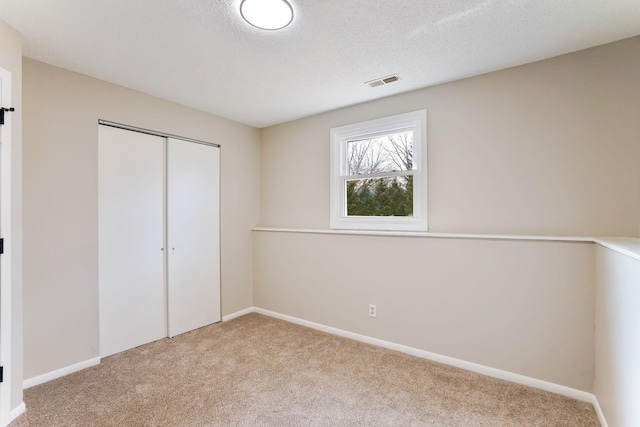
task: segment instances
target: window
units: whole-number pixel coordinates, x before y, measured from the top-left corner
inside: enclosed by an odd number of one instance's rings
[[[426,188],[426,109],[331,129],[331,228],[344,229],[383,230],[404,230],[427,231]]]

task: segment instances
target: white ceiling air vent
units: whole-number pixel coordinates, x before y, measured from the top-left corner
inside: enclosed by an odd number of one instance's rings
[[[388,76],[369,81],[368,81],[364,83],[367,84],[371,87],[375,87],[395,82],[399,80],[399,76],[397,74],[393,74]]]

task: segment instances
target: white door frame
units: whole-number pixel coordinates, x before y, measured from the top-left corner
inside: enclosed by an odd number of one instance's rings
[[[4,240],[4,253],[0,258],[0,364],[4,366],[3,381],[0,385],[0,426],[5,426],[10,422],[11,378],[11,288],[12,283],[11,266],[11,144],[11,113],[5,113],[5,124],[0,132],[0,224],[1,236]],[[11,107],[11,72],[0,66],[1,96],[0,107]]]

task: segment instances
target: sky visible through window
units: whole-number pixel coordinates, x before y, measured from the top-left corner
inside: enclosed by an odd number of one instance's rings
[[[413,131],[408,131],[373,138],[351,141],[347,142],[347,175],[360,175],[409,170],[413,170]]]

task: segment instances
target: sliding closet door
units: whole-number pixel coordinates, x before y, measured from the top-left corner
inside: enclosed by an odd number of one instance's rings
[[[164,232],[164,138],[103,126],[99,126],[99,281],[100,353],[103,357],[159,339],[167,336],[166,301],[163,242]]]
[[[168,294],[169,336],[174,336],[221,320],[220,303],[219,169],[220,149],[216,147],[168,138],[167,170],[168,184],[167,200],[168,260]]]

